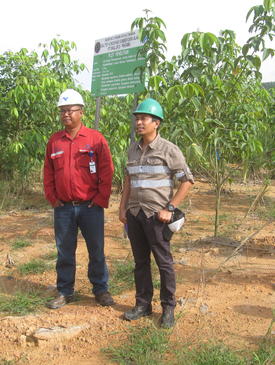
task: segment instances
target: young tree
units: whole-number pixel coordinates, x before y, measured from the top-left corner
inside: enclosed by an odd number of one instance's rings
[[[54,38],[49,46],[43,45],[43,51],[39,54],[35,51],[30,52],[24,48],[17,52],[5,52],[0,55],[0,93],[1,97],[0,116],[0,163],[2,176],[12,178],[17,172],[22,178],[27,177],[33,167],[41,164],[43,160],[46,142],[50,134],[56,129],[59,124],[56,101],[61,91],[75,84],[74,76],[86,67],[71,59],[70,52],[76,48],[74,43]]]
[[[267,36],[272,39],[274,32],[274,1],[272,0],[250,10],[248,16],[254,11],[254,19],[249,31],[257,31],[256,35],[250,38],[242,48],[236,44],[234,31],[224,30],[217,36],[211,33],[193,32],[184,35],[182,39],[182,53],[168,62],[157,52],[157,48],[162,45],[161,41],[165,40],[161,27],[165,24],[158,18],[149,18],[147,12],[145,17],[136,19],[132,26],[139,27],[142,40],[146,40],[144,50],[155,57],[147,57],[147,75],[149,75],[146,92],[157,99],[165,108],[166,113],[165,121],[161,131],[164,136],[177,144],[184,150],[193,169],[204,173],[214,185],[216,197],[215,235],[218,235],[221,192],[225,183],[233,179],[237,165],[242,167],[244,181],[258,158],[265,159],[268,130],[271,123],[268,113],[271,102],[271,98],[267,91],[261,87],[260,59],[257,53],[261,52],[264,59],[274,54],[274,50],[265,48],[265,40]]]

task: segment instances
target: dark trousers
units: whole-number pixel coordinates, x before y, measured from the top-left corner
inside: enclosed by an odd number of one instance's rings
[[[66,205],[54,209],[54,223],[56,243],[58,254],[56,267],[57,273],[57,288],[60,293],[65,295],[69,295],[73,294],[74,290],[76,266],[76,254],[78,229],[79,227],[85,240],[89,255],[88,272],[88,277],[93,287],[93,294],[99,294],[108,290],[108,272],[105,260],[104,251],[104,209],[96,205],[88,208],[88,202],[87,205],[76,206]]]
[[[137,216],[132,215],[128,209],[127,214],[128,235],[130,240],[135,262],[135,268],[134,272],[136,291],[136,305],[146,305],[150,304],[153,296],[153,287],[151,269],[151,251],[153,254],[159,270],[161,286],[160,291],[160,298],[162,307],[169,306],[175,306],[175,288],[176,290],[175,274],[173,266],[173,259],[170,250],[170,242],[163,239],[162,232],[165,223],[160,222],[155,216],[147,218],[142,209],[140,210]]]

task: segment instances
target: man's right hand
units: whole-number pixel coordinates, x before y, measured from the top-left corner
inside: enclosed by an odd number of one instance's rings
[[[124,209],[120,208],[119,213],[119,219],[122,223],[126,224],[127,222],[126,213],[126,209]]]
[[[52,205],[53,208],[60,207],[60,206],[64,206],[64,204],[59,200],[55,200],[57,201],[53,204]]]

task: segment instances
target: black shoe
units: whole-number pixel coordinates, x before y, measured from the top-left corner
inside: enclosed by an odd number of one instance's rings
[[[105,292],[95,295],[95,300],[102,306],[110,306],[115,304],[115,303],[110,293],[108,292]]]
[[[175,321],[174,316],[174,307],[170,306],[168,306],[163,308],[163,312],[161,317],[160,320],[160,327],[163,328],[168,329],[174,326]]]
[[[124,319],[129,320],[127,321],[136,320],[144,316],[148,316],[148,315],[152,314],[152,308],[151,304],[147,306],[138,305],[133,308],[130,310],[124,313]]]
[[[54,299],[45,304],[47,305],[46,306],[51,309],[57,309],[67,304],[68,303],[72,302],[74,297],[75,296],[71,295],[66,296],[62,294],[58,294],[58,296]]]

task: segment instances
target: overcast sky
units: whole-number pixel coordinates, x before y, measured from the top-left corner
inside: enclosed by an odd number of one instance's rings
[[[9,50],[16,51],[24,47],[30,50],[36,49],[39,43],[47,43],[58,35],[63,39],[73,41],[77,44],[77,51],[76,58],[87,66],[91,72],[92,66],[94,44],[95,40],[121,33],[127,32],[130,28],[132,21],[137,17],[144,16],[143,9],[150,9],[152,16],[157,16],[163,19],[167,27],[165,32],[167,39],[168,51],[167,58],[179,54],[181,38],[185,33],[199,30],[205,32],[211,32],[218,35],[219,31],[225,29],[230,29],[236,32],[238,44],[243,45],[250,36],[248,29],[253,17],[246,23],[246,14],[252,6],[262,4],[263,0],[168,0],[164,1],[156,0],[141,0],[137,1],[125,0],[102,1],[82,0],[3,0],[1,4],[0,39],[0,53]],[[263,76],[263,81],[275,81],[275,58],[264,62],[261,69]],[[91,74],[87,73],[81,77],[80,81],[85,88],[90,89]]]

